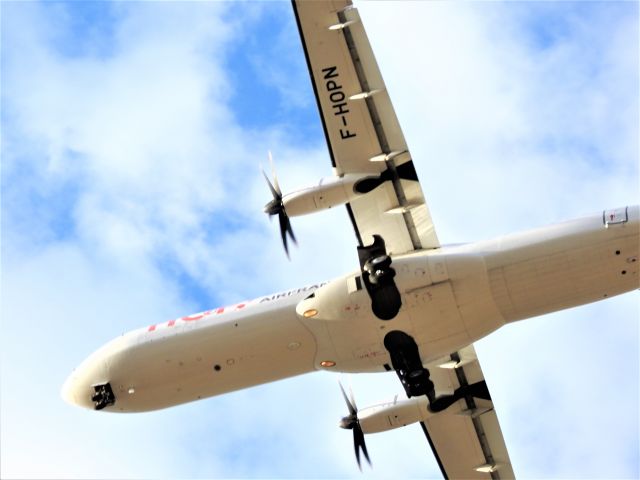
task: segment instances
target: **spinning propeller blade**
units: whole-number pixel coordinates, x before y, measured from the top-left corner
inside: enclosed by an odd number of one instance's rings
[[[354,449],[357,462],[360,470],[362,470],[360,455],[361,450],[370,466],[371,466],[371,461],[367,450],[363,432],[358,419],[357,414],[358,411],[355,402],[352,391],[350,389],[350,395],[348,398],[340,381],[339,385],[344,399],[349,411],[349,415],[341,419],[340,426],[343,428],[353,430]]]
[[[273,180],[273,185],[262,168],[261,171],[270,189],[273,199],[265,205],[264,210],[270,217],[278,214],[280,231],[285,251],[288,258],[290,258],[289,254],[287,238],[289,237],[296,245],[297,241],[293,232],[290,221],[285,209],[283,201],[283,196],[279,185],[272,158],[271,152],[269,150],[269,159],[271,167]]]
[[[269,161],[272,175],[276,191],[281,195],[281,189],[280,189],[275,168],[271,151],[269,149],[268,153]]]
[[[268,185],[274,199],[281,197],[281,195],[278,190],[275,189],[264,170],[262,168],[261,170],[263,175]]]

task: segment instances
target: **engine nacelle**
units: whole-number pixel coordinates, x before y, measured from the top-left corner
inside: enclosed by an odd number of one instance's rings
[[[385,431],[405,426],[417,422],[424,421],[434,414],[429,411],[428,406],[429,404],[426,396],[414,397],[410,399],[400,399],[396,396],[393,401],[367,407],[358,411],[358,418],[362,429],[365,434]]]
[[[288,216],[299,216],[330,208],[347,203],[360,196],[374,189],[386,180],[378,175],[367,173],[359,174],[355,172],[338,177],[321,178],[317,185],[312,186],[284,195],[283,203]]]

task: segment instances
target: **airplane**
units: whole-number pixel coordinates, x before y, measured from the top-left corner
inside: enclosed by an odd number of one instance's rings
[[[355,456],[368,458],[364,435],[419,422],[445,478],[513,478],[513,469],[473,343],[508,323],[618,295],[638,288],[639,207],[604,208],[591,216],[486,241],[460,245],[440,245],[411,158],[357,11],[345,0],[327,2],[293,2],[294,9],[335,174],[307,188],[283,195],[274,173],[267,182],[273,198],[265,207],[266,214],[278,216],[283,244],[288,255],[288,240],[295,241],[290,218],[344,205],[354,228],[359,267],[337,279],[195,314],[135,330],[109,342],[78,366],[63,386],[62,397],[72,404],[106,412],[137,412],[164,408],[299,374],[321,370],[352,373],[395,371],[408,398],[358,409],[352,396],[342,392],[349,412],[340,425],[353,431]]]

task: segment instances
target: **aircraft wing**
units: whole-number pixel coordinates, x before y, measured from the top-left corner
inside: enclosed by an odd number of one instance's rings
[[[346,205],[360,245],[371,243],[373,233],[384,237],[388,253],[400,254],[414,250],[438,248],[439,244],[411,157],[357,10],[352,7],[350,0],[311,1],[293,0],[293,6],[335,174],[362,173],[379,174],[388,170],[393,172],[393,179]],[[469,397],[459,401],[459,408],[452,407],[421,424],[445,478],[514,478],[513,471],[492,402],[484,399]],[[481,382],[484,378],[473,347],[469,346],[428,367],[438,392],[450,392],[463,385]],[[440,368],[445,363],[458,368]]]
[[[398,254],[420,249],[439,248],[439,244],[411,157],[357,10],[351,6],[351,0],[308,1],[293,0],[293,6],[335,174],[360,173],[379,174],[388,170],[394,179],[346,205],[360,245],[370,245],[373,233],[384,237],[388,253]]]
[[[467,397],[458,401],[458,405],[426,419],[421,425],[445,478],[486,479],[511,479],[515,478],[507,450],[492,401],[474,397]],[[473,346],[469,346],[449,356],[427,365],[438,393],[451,393],[460,386],[469,385],[485,381]]]

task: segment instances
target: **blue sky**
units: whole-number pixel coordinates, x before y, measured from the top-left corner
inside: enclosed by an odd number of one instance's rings
[[[291,9],[289,3],[2,2],[2,250],[1,477],[33,478],[391,477],[438,478],[439,472],[418,426],[366,438],[376,469],[357,472],[349,433],[336,427],[345,412],[335,376],[319,372],[163,411],[137,415],[101,415],[68,407],[59,397],[59,388],[70,371],[89,353],[121,332],[200,310],[328,279],[356,267],[355,240],[345,212],[339,209],[293,222],[300,245],[286,261],[276,228],[261,211],[269,195],[258,168],[272,149],[283,189],[295,188],[332,173]],[[631,203],[640,198],[638,164],[638,4],[633,2],[363,3],[359,8],[415,162],[442,243],[478,240]],[[517,476],[527,478],[637,478],[639,474],[638,292],[606,301],[522,322],[500,330],[476,344]],[[393,374],[351,376],[359,406],[393,397],[401,389]]]

